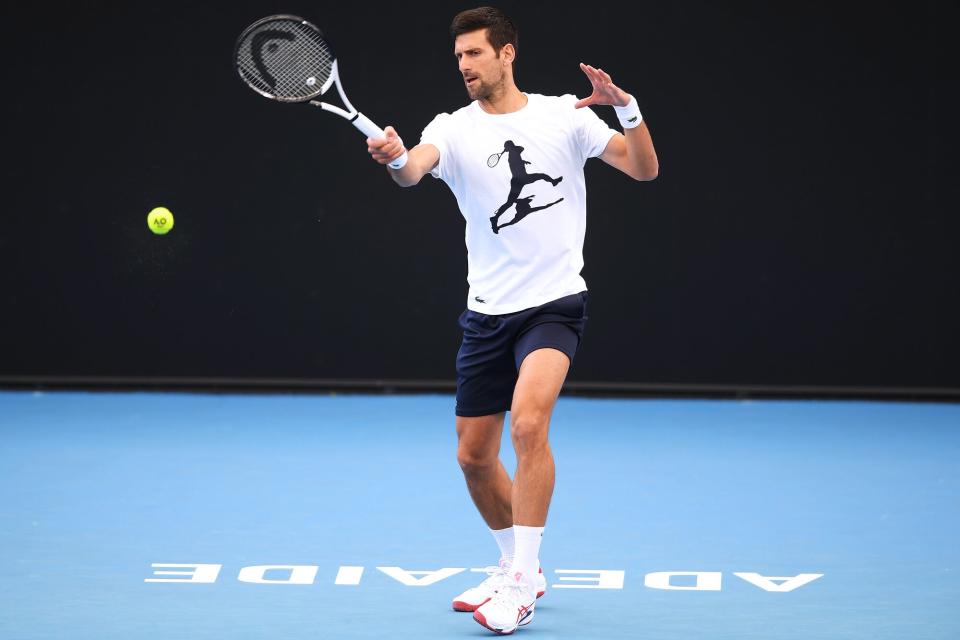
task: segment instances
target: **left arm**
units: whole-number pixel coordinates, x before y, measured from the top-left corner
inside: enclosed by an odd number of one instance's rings
[[[659,167],[657,157],[650,134],[645,122],[641,121],[638,126],[624,129],[624,133],[613,136],[600,156],[602,160],[636,180],[648,181],[657,178]],[[582,108],[592,104],[625,107],[631,102],[632,97],[614,84],[610,76],[602,70],[581,63],[581,68],[590,80],[593,88],[592,95],[577,102],[575,108]]]

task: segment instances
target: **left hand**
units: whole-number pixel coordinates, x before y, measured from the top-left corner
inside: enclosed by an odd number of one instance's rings
[[[578,100],[574,107],[580,108],[595,104],[600,105],[626,106],[632,97],[613,83],[610,75],[600,69],[581,63],[580,66],[592,84],[593,92],[589,97]]]

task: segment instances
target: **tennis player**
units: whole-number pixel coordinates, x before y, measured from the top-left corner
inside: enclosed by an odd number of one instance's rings
[[[453,609],[473,612],[475,620],[496,633],[507,634],[532,621],[536,599],[545,593],[546,583],[539,565],[539,549],[554,485],[555,467],[548,439],[551,414],[585,328],[587,287],[580,274],[586,221],[584,163],[595,156],[636,180],[649,181],[658,175],[658,159],[635,98],[616,85],[604,70],[580,64],[593,89],[589,97],[539,95],[518,90],[512,69],[517,55],[517,30],[513,22],[496,8],[483,7],[458,13],[451,26],[455,54],[471,104],[450,113],[441,113],[426,127],[403,169],[387,171],[401,187],[416,185],[427,173],[444,181],[454,193],[466,224],[469,290],[466,309],[459,320],[464,336],[456,360],[458,380],[456,402],[457,457],[472,499],[500,548],[500,562],[481,584],[454,598]],[[368,151],[379,164],[388,164],[406,149],[394,127],[386,127],[386,139],[367,139]],[[498,455],[507,410],[511,412],[510,433],[518,461],[512,482]],[[612,130],[587,106],[613,105],[624,132]]]

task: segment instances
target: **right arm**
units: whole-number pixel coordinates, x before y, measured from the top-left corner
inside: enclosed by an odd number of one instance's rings
[[[409,150],[407,163],[400,169],[395,170],[388,167],[388,172],[393,180],[402,187],[412,186],[418,184],[422,177],[428,173],[439,163],[440,151],[433,144],[421,144]],[[387,136],[383,139],[368,139],[368,151],[376,162],[386,165],[401,155],[404,149],[403,143],[393,127],[387,126],[384,131]]]

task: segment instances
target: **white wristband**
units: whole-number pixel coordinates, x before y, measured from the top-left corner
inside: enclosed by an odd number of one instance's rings
[[[625,106],[614,106],[618,118],[621,125],[624,129],[629,129],[637,127],[642,121],[642,116],[639,110],[635,97],[631,96],[629,103]]]
[[[408,158],[408,154],[405,148],[402,155],[387,164],[392,169],[397,170],[401,169],[406,165]]]
[[[388,163],[388,167],[395,170],[398,170],[404,167],[407,161],[408,157],[407,151],[404,144],[402,139],[398,135],[398,140],[403,148],[403,152],[399,157]]]

